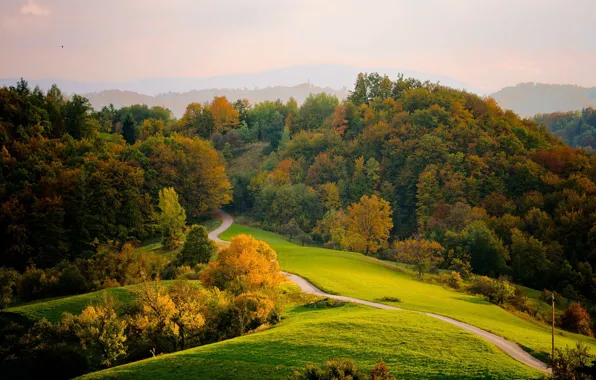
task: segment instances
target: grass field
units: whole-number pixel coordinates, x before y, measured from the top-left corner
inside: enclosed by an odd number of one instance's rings
[[[451,317],[481,328],[516,342],[533,355],[544,361],[549,361],[551,346],[551,331],[545,326],[540,326],[520,318],[480,298],[449,290],[442,287],[415,280],[409,275],[397,270],[393,263],[383,262],[360,254],[310,247],[303,247],[290,243],[277,234],[235,224],[220,236],[228,240],[235,235],[242,233],[251,234],[256,238],[266,241],[278,252],[279,260],[283,269],[303,276],[321,289],[329,292],[373,301],[386,297],[398,297],[401,301],[398,305],[403,308],[431,312]],[[576,341],[582,341],[590,345],[596,353],[596,339],[557,330],[556,347],[574,346]]]
[[[492,345],[460,329],[428,317],[411,313],[379,310],[352,305],[329,309],[293,308],[280,324],[272,329],[222,342],[158,357],[90,374],[84,377],[90,379],[169,379],[232,379],[281,379],[309,363],[323,364],[326,359],[350,357],[364,368],[370,368],[380,359],[387,363],[393,375],[406,379],[523,379],[540,378],[540,374],[510,358]]]
[[[110,295],[121,305],[131,304],[135,299],[135,289],[139,285],[130,285],[130,286],[111,288],[85,294],[55,298],[47,300],[40,300],[2,310],[2,313],[15,314],[28,319],[32,321],[44,318],[53,323],[60,321],[62,313],[67,312],[74,314],[78,314],[88,305],[94,303],[98,303],[102,301],[105,293]],[[160,283],[166,286],[174,282],[173,281],[161,281]]]

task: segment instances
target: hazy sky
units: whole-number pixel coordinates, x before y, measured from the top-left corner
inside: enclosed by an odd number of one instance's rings
[[[485,89],[494,89],[524,81],[579,84],[596,87],[596,0],[590,0],[320,0],[288,1],[280,0],[233,1],[219,0],[0,0],[0,77],[58,78],[91,81],[116,81],[153,77],[198,77],[249,72],[306,63],[341,63],[356,66],[389,66],[446,75]]]

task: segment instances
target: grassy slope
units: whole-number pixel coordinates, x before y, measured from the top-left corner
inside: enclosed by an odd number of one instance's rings
[[[196,378],[201,379],[279,379],[290,375],[294,369],[301,368],[308,363],[322,364],[328,358],[352,357],[362,368],[371,368],[378,360],[384,360],[397,378],[416,379],[461,379],[498,378],[505,379],[538,378],[539,373],[513,360],[493,346],[460,329],[428,317],[411,313],[379,310],[352,305],[331,309],[318,310],[301,307],[293,309],[281,324],[269,330],[222,342],[138,362],[87,375],[89,379],[109,378],[132,379]]]
[[[40,300],[25,304],[5,309],[1,313],[17,314],[31,320],[37,320],[45,317],[49,321],[54,323],[60,321],[62,313],[67,312],[74,314],[78,314],[88,305],[94,303],[98,303],[102,301],[105,293],[111,295],[116,301],[122,305],[129,304],[133,302],[135,298],[134,292],[138,285],[132,285],[123,287],[110,288],[94,292],[79,295],[56,298],[48,300]],[[174,281],[163,281],[160,283],[167,286]]]
[[[237,234],[244,233],[250,234],[259,239],[267,241],[278,253],[280,262],[283,269],[303,276],[322,289],[327,291],[368,300],[376,300],[388,296],[401,298],[400,307],[431,312],[448,316],[474,325],[516,342],[542,360],[548,360],[551,347],[551,336],[550,329],[526,321],[480,298],[449,290],[438,286],[417,281],[395,269],[395,265],[367,257],[361,254],[309,247],[304,248],[288,242],[277,234],[234,224],[221,237],[226,240]],[[587,343],[596,349],[596,340],[583,336],[562,331],[557,331],[556,342],[557,347],[573,346],[578,339]]]

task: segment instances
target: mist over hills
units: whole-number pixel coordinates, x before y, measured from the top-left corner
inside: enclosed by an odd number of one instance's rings
[[[188,104],[195,102],[201,103],[211,101],[214,96],[226,96],[228,100],[232,102],[238,99],[247,99],[252,103],[279,99],[285,102],[292,96],[300,105],[311,94],[325,93],[334,95],[341,100],[346,99],[349,90],[338,90],[328,87],[320,87],[305,83],[294,86],[278,86],[252,90],[244,89],[212,89],[196,90],[179,93],[167,93],[150,96],[131,91],[111,90],[83,94],[91,103],[96,110],[111,104],[118,108],[135,104],[145,104],[149,106],[162,106],[170,109],[177,118],[182,116]]]
[[[393,79],[401,72],[405,76],[439,83],[455,88],[462,89],[484,95],[488,92],[452,78],[440,75],[396,68],[378,67],[355,67],[337,64],[307,64],[274,69],[254,73],[236,74],[199,78],[149,78],[120,82],[86,82],[58,79],[33,79],[25,78],[32,87],[37,86],[46,91],[54,83],[65,92],[81,94],[109,90],[131,91],[146,95],[155,95],[171,92],[186,92],[197,90],[230,88],[235,89],[251,89],[275,86],[295,86],[301,83],[310,83],[316,86],[325,87],[336,89],[352,88],[357,74],[361,72],[376,72],[387,75]],[[0,86],[7,85],[14,85],[19,78],[0,79]]]
[[[596,106],[596,87],[587,88],[575,85],[545,84],[539,83],[523,83],[513,86],[504,88],[497,92],[490,95],[498,102],[500,106],[506,109],[510,109],[522,116],[530,117],[538,114],[573,111],[580,110],[584,108]]]
[[[338,64],[308,64],[273,69],[252,73],[234,74],[200,78],[149,78],[119,82],[87,82],[59,79],[26,79],[31,87],[38,86],[43,90],[48,90],[54,83],[67,94],[81,94],[89,98],[95,109],[111,104],[120,107],[136,104],[158,105],[170,108],[177,117],[181,116],[189,103],[210,101],[214,96],[225,96],[232,101],[241,98],[246,98],[253,102],[280,99],[284,101],[293,96],[300,104],[310,93],[325,92],[336,96],[341,100],[345,98],[353,85],[358,72],[377,72],[395,79],[399,74],[425,81],[438,82],[449,87],[466,90],[483,96],[490,94],[503,108],[512,110],[522,116],[531,117],[539,113],[543,113],[573,111],[596,105],[596,87],[589,88],[573,85],[530,83],[522,83],[502,89],[491,94],[485,89],[481,89],[447,76],[389,67],[356,67]],[[0,79],[0,86],[14,85],[20,78]]]

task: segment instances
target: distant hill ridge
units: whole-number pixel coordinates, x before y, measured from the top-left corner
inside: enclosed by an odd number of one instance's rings
[[[212,89],[196,90],[179,93],[170,92],[151,96],[131,91],[108,90],[83,94],[91,103],[96,110],[111,104],[118,108],[135,104],[146,104],[150,106],[162,106],[170,109],[177,118],[182,116],[188,104],[195,102],[201,103],[211,101],[214,96],[226,96],[232,102],[238,99],[247,99],[252,103],[279,99],[285,102],[292,97],[300,104],[311,94],[318,94],[323,92],[334,95],[343,101],[348,95],[348,90],[337,90],[327,87],[320,87],[305,83],[294,86],[278,86],[252,90],[246,89]]]
[[[515,86],[507,87],[491,95],[499,104],[503,108],[512,110],[522,116],[530,117],[538,114],[573,111],[580,110],[584,108],[596,106],[596,87],[587,88],[575,85],[545,84],[539,83],[520,83]]]

